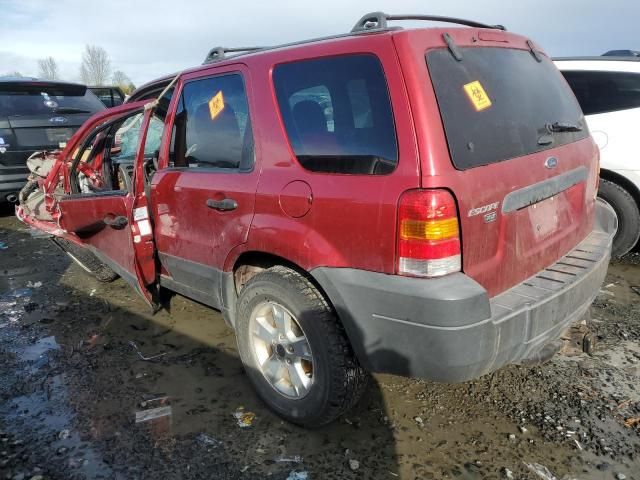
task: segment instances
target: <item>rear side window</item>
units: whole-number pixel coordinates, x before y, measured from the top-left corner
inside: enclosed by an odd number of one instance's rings
[[[361,54],[301,61],[279,65],[274,70],[273,78],[279,107],[292,148],[301,165],[307,170],[326,173],[383,175],[394,171],[398,161],[397,142],[390,99],[385,77],[379,60],[373,55]]]
[[[89,90],[85,87],[80,85],[66,85],[52,86],[33,84],[0,84],[0,116],[21,116],[36,115],[86,113],[95,113],[105,108],[99,99]]]
[[[227,74],[193,81],[185,84],[177,107],[172,136],[171,159],[170,165],[177,167],[227,169],[246,171],[252,169],[254,161],[254,146],[247,99],[243,79],[239,74]]]
[[[583,110],[586,115],[610,112],[640,107],[640,73],[582,71],[564,71],[563,74],[574,92]]]
[[[462,60],[458,62],[446,48],[429,51],[426,57],[444,126],[451,157],[455,167],[461,170],[494,163],[530,154],[586,138],[588,133],[581,110],[570,89],[552,62],[545,56],[541,56],[543,62],[537,62],[529,51],[501,48],[461,48]],[[556,123],[577,126],[582,131],[567,131],[550,133],[545,126]]]

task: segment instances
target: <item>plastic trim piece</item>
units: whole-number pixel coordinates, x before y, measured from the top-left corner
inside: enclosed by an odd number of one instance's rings
[[[586,167],[582,166],[565,173],[510,193],[504,197],[502,208],[502,213],[509,213],[539,202],[551,197],[577,184],[587,180],[588,174]]]

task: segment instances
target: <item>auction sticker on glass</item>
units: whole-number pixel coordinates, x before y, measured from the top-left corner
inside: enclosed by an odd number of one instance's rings
[[[224,108],[224,99],[222,91],[219,91],[216,95],[212,97],[208,104],[209,105],[210,115],[212,120],[216,118]]]
[[[492,103],[482,85],[479,81],[474,81],[464,85],[464,89],[467,95],[471,101],[476,111],[481,111],[486,109],[490,107]]]

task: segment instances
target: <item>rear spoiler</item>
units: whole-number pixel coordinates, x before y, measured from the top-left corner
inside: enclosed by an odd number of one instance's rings
[[[71,83],[52,82],[40,81],[34,81],[30,80],[26,81],[15,81],[0,81],[0,91],[5,91],[9,90],[14,91],[32,91],[40,89],[49,90],[57,90],[67,92],[70,94],[81,96],[85,94],[87,89],[86,85]]]

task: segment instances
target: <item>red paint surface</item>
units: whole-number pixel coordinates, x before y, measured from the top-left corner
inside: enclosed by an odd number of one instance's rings
[[[451,163],[438,108],[423,56],[428,48],[446,48],[441,36],[446,31],[460,47],[486,46],[528,49],[525,38],[505,32],[482,33],[476,28],[452,28],[386,32],[346,37],[268,51],[197,68],[184,73],[178,82],[167,119],[159,160],[160,169],[152,180],[151,201],[157,251],[230,271],[241,253],[254,251],[278,255],[308,271],[319,266],[347,267],[395,274],[398,200],[404,191],[417,188],[446,188],[455,196],[460,217],[463,270],[494,295],[549,265],[577,244],[592,228],[597,171],[598,151],[591,138],[545,152],[458,172]],[[306,171],[298,163],[288,143],[272,85],[271,74],[275,64],[316,57],[355,53],[374,53],[382,63],[391,96],[398,140],[399,164],[394,172],[385,176],[323,174]],[[185,81],[226,72],[242,72],[245,81],[255,140],[256,164],[249,174],[166,169],[175,102]],[[538,207],[503,215],[500,211],[504,197],[511,192],[583,165],[590,169],[589,181],[556,196],[553,206],[545,202]],[[78,131],[63,154],[64,158],[95,124],[134,108],[129,104],[97,115]],[[307,184],[313,193],[312,207],[300,218],[302,190],[286,190],[292,181]],[[500,201],[495,222],[485,223],[482,216],[467,217],[468,210]],[[238,202],[238,210],[221,212],[206,208],[206,200],[230,197]],[[64,215],[82,217],[98,208],[87,201],[83,208],[69,209]],[[544,169],[544,160],[552,155],[559,159],[558,169]],[[138,185],[136,201],[140,203],[142,193]],[[127,248],[123,241],[117,242],[118,248]],[[553,226],[544,220],[553,217]]]

